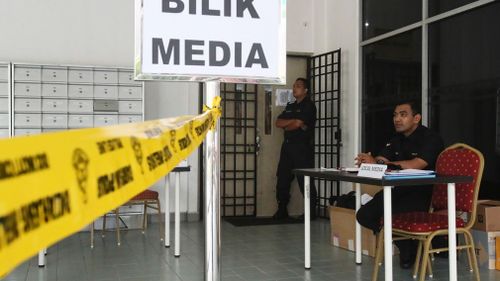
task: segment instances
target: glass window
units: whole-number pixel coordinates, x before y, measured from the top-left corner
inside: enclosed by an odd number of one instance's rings
[[[500,125],[497,116],[497,96],[500,90],[500,36],[500,16],[500,3],[496,2],[440,21],[429,25],[429,79],[430,125],[442,135],[446,145],[458,142],[466,143],[480,150],[483,154],[486,162],[480,196],[500,199],[500,194],[497,190],[500,185],[500,157],[499,152],[496,148],[498,130]]]
[[[363,126],[362,136],[363,142],[363,150],[376,154],[382,149],[394,132],[392,117],[395,105],[402,101],[410,101],[421,102],[421,30],[420,28],[391,37],[363,47],[363,94],[362,98]]]
[[[429,0],[428,4],[429,10],[429,16],[433,16],[459,7],[470,3],[478,1],[479,0]]]
[[[363,32],[363,40],[367,39],[389,32],[421,20],[422,16],[422,0],[363,0],[363,20],[362,24]]]

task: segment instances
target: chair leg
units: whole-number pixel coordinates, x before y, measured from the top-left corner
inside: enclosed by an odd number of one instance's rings
[[[90,240],[91,238],[90,245],[91,249],[95,248],[94,247],[94,220],[91,224],[91,230],[90,237],[91,235]]]
[[[466,251],[467,256],[469,265],[469,271],[472,272],[474,271],[470,248],[467,248]],[[471,242],[469,238],[466,233],[463,233],[464,235],[465,244],[470,246],[471,244]],[[476,253],[471,253],[474,254]]]
[[[120,234],[119,219],[119,208],[116,208],[115,211],[115,219],[116,227],[117,241],[117,245],[120,246],[121,244]]]
[[[476,278],[476,281],[480,281],[479,268],[478,270],[477,258],[475,254],[475,246],[473,238],[470,232],[469,231],[465,231],[464,234],[468,237],[470,248],[468,248],[469,253],[470,252],[472,263],[473,270]]]
[[[423,243],[420,239],[419,241],[418,248],[417,247],[417,252],[415,260],[414,268],[412,277],[416,280],[418,271],[420,265],[420,261],[422,256],[422,251]]]
[[[432,262],[432,260],[433,259],[429,258],[427,264],[427,268],[429,275],[428,273],[429,278],[433,278]]]
[[[107,214],[106,212],[103,216],[103,221],[102,226],[101,237],[103,238],[105,237],[106,225],[106,220]]]
[[[434,253],[430,253],[430,259],[431,261],[435,261],[435,257]],[[431,244],[429,249],[432,250],[432,244]]]
[[[384,244],[383,233],[383,229],[376,237],[376,250],[374,263],[372,275],[372,281],[376,281],[378,279],[378,275],[380,268],[384,252],[383,251]]]
[[[420,268],[420,274],[419,279],[420,281],[424,281],[426,276],[426,271],[428,263],[429,257],[430,239],[426,239],[424,243],[423,249],[423,253],[422,260]]]
[[[145,234],[145,232],[147,225],[147,202],[148,201],[144,200],[143,209],[143,213],[142,230],[142,234]]]
[[[164,241],[164,232],[162,226],[163,225],[162,220],[161,210],[160,201],[158,200],[156,200],[158,213],[159,228],[160,234],[160,241]]]

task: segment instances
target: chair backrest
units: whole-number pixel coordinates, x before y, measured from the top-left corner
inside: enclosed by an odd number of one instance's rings
[[[456,210],[458,211],[470,213],[470,219],[467,226],[474,224],[477,201],[484,165],[484,158],[481,152],[465,144],[457,143],[446,148],[439,156],[436,162],[436,173],[446,175],[465,175],[473,177],[473,182],[464,184],[456,184]],[[447,184],[438,184],[433,187],[432,206],[434,211],[444,210],[447,209]]]

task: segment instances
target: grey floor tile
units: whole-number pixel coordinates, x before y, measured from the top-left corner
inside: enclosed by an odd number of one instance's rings
[[[38,266],[33,266],[35,267],[30,267],[26,279],[22,279],[25,280],[30,280],[28,281],[35,280],[55,280],[57,275],[57,272],[55,267],[51,266],[47,266],[43,268],[39,268]]]
[[[203,281],[204,279],[204,273],[202,272],[179,272],[178,275],[179,276],[181,280],[186,281],[190,280],[195,281]]]
[[[118,274],[116,270],[113,266],[104,266],[102,267],[87,267],[87,275],[89,280],[95,280],[118,279]]]
[[[269,263],[262,264],[254,263],[257,268],[262,271],[269,274],[270,273],[287,271],[288,270],[287,267],[286,267],[281,264],[276,263],[272,262],[267,262]]]
[[[266,275],[274,279],[290,278],[294,277],[298,277],[298,274],[290,270],[282,270],[284,271],[280,271],[266,272]]]
[[[222,281],[245,281],[245,280],[237,276],[230,276],[226,277],[222,277],[222,279],[221,277]]]
[[[128,264],[126,265],[115,265],[114,267],[116,271],[118,276],[120,279],[127,278],[133,278],[146,276],[149,274],[148,273],[142,265],[138,264]]]
[[[204,281],[204,228],[202,222],[182,223],[181,257],[177,258],[173,256],[174,248],[164,248],[159,241],[158,225],[152,223],[145,234],[134,230],[123,232],[121,247],[117,245],[113,232],[107,232],[104,238],[97,236],[94,249],[89,249],[89,233],[77,233],[50,247],[48,252],[46,268],[38,269],[36,256],[21,265],[2,280],[9,281],[117,281]],[[329,222],[325,220],[317,220],[312,223],[312,270],[304,270],[303,225],[288,225],[235,227],[222,221],[222,269],[221,276],[223,281],[257,281],[262,280],[299,281],[338,281],[343,280],[370,281],[373,265],[373,258],[363,256],[363,265],[359,266],[354,264],[354,253],[329,245]],[[448,261],[437,258],[433,263],[434,275],[433,281],[448,280]],[[398,259],[394,258],[394,280],[413,281],[410,270],[401,270],[398,265]],[[459,280],[475,280],[474,275],[467,270],[466,259],[459,258]],[[493,280],[500,280],[500,271],[482,269],[480,272],[482,281]],[[381,267],[379,280],[383,280],[385,268]]]
[[[164,274],[160,275],[149,276],[147,280],[145,281],[184,281],[178,277],[178,276],[174,274],[175,275],[169,275],[171,274],[163,275]]]
[[[137,277],[127,277],[121,278],[118,280],[123,281],[147,281],[149,278],[149,276],[141,276]]]
[[[9,281],[26,280],[28,274],[29,264],[24,264],[20,266],[19,266],[2,279],[0,279],[0,280],[5,281]]]

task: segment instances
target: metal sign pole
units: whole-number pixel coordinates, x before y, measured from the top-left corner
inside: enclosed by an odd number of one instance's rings
[[[204,202],[205,224],[205,281],[220,281],[221,264],[220,263],[221,258],[220,227],[220,141],[219,137],[220,127],[219,121],[214,131],[208,131],[205,142],[205,181]],[[220,82],[216,81],[205,82],[206,102],[210,103],[215,97],[220,95]]]

